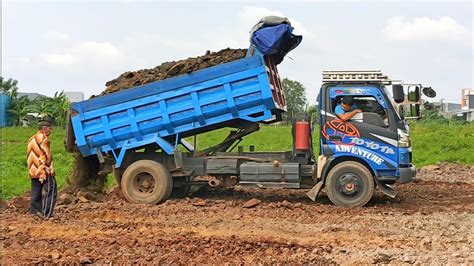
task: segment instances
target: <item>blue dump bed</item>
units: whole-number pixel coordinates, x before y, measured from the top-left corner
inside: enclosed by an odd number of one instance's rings
[[[103,152],[112,152],[117,160],[122,158],[126,150],[139,148],[156,142],[166,153],[171,154],[181,138],[224,127],[241,127],[244,121],[253,122],[277,122],[280,113],[286,111],[286,104],[277,71],[271,57],[256,55],[245,58],[160,81],[154,82],[72,104],[70,112],[71,116],[69,134],[73,131],[76,145],[83,156],[88,156]]]

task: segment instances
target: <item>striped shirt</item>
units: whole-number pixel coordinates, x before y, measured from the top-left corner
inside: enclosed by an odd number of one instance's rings
[[[30,178],[34,178],[45,179],[49,176],[54,175],[54,171],[52,165],[52,155],[50,147],[50,142],[48,136],[40,131],[33,135],[28,142],[27,155],[27,162],[29,173]]]

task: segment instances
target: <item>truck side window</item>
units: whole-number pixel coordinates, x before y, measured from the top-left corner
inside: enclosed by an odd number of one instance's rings
[[[388,114],[387,110],[382,107],[373,96],[353,96],[354,100],[353,109],[361,109],[363,113],[362,114],[363,120],[361,122],[377,126],[384,127],[388,127],[389,124],[388,119]],[[332,106],[331,107],[332,112],[335,113],[335,109],[341,102],[343,96],[339,96],[331,101]]]

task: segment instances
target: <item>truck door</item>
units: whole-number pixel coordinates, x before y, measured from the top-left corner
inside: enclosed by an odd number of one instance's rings
[[[397,172],[398,162],[398,154],[397,150],[398,136],[395,118],[392,105],[388,101],[387,96],[379,84],[360,85],[340,84],[323,84],[321,99],[322,100],[321,113],[321,129],[320,138],[321,148],[320,154],[330,158],[335,159],[345,157],[350,157],[356,160],[364,162],[377,178],[388,182],[395,181]],[[363,113],[359,113],[350,120],[345,122],[338,118],[335,112],[336,106],[341,104],[341,101],[344,96],[351,96],[354,100],[354,105],[351,109],[361,109]]]

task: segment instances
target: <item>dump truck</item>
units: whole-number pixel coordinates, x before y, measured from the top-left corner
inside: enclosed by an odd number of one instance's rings
[[[84,157],[97,157],[101,164],[103,171],[112,172],[126,199],[133,203],[158,204],[168,199],[171,194],[184,196],[192,186],[205,186],[213,188],[228,188],[236,185],[269,188],[306,189],[309,197],[314,201],[322,188],[326,188],[329,199],[336,205],[352,207],[363,206],[370,200],[376,188],[392,198],[397,195],[391,184],[411,182],[415,174],[415,167],[412,163],[411,141],[408,127],[398,104],[403,102],[406,96],[403,84],[391,80],[379,71],[323,71],[323,83],[318,98],[319,112],[316,119],[319,126],[313,126],[313,119],[304,113],[295,117],[292,130],[293,150],[276,152],[258,151],[253,145],[246,149],[238,144],[246,136],[258,130],[261,124],[280,122],[287,106],[280,78],[272,55],[264,55],[251,46],[245,58],[182,75],[71,104],[65,143],[68,152],[78,151]],[[231,128],[229,135],[220,143],[202,150],[196,150],[196,135],[224,128]],[[348,121],[340,120],[334,111],[344,96],[352,96],[356,105],[363,111]],[[419,116],[420,86],[407,95],[412,97],[414,117]],[[319,131],[319,154],[313,154],[312,132],[317,127]]]

